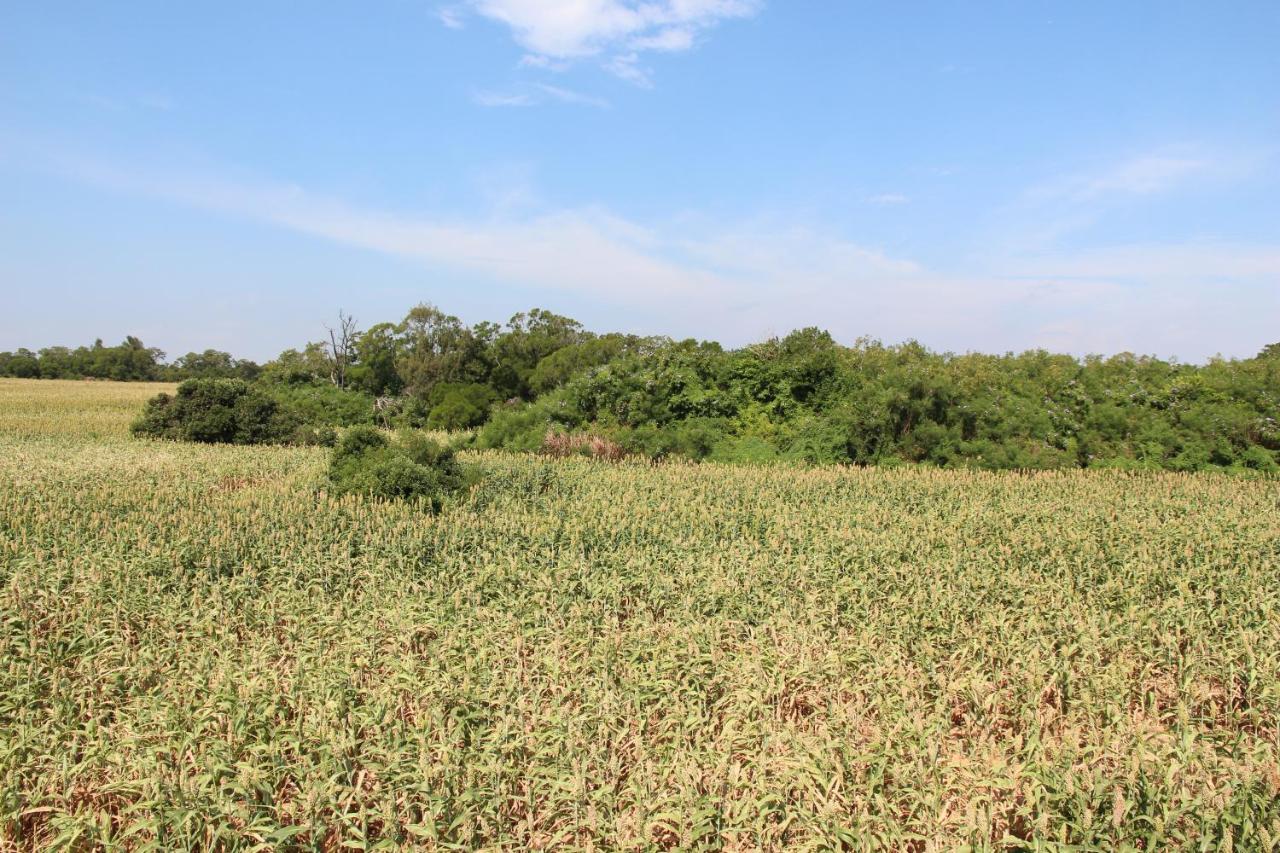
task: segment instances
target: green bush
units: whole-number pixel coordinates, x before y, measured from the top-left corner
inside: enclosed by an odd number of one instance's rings
[[[511,450],[532,452],[540,448],[547,433],[555,426],[542,404],[535,404],[516,408],[498,407],[491,419],[479,430],[476,443],[483,448],[503,448]]]
[[[133,435],[197,442],[241,444],[290,443],[301,426],[301,418],[293,411],[281,406],[273,399],[239,379],[191,379],[180,384],[174,396],[163,393],[151,399],[139,419],[131,425]]]
[[[711,461],[758,464],[778,461],[779,457],[777,450],[767,441],[755,436],[727,437],[716,445],[710,457]]]
[[[385,499],[420,499],[433,511],[440,510],[444,496],[467,487],[475,479],[455,458],[453,450],[420,433],[407,433],[394,440],[386,433],[371,426],[359,426],[347,431],[338,442],[331,456],[329,478],[334,494],[358,493]]]
[[[338,427],[372,424],[374,420],[374,397],[362,391],[340,388],[325,380],[291,384],[280,382],[263,385],[265,392],[280,405],[297,413],[303,421],[313,424],[325,424]]]
[[[337,442],[337,432],[332,426],[324,425],[305,424],[298,427],[291,436],[288,443],[296,445],[309,445],[329,447],[335,446]]]
[[[496,398],[492,389],[485,385],[474,383],[440,383],[433,389],[427,400],[430,409],[426,424],[429,429],[455,431],[468,429],[483,424],[487,418],[489,410]]]
[[[1259,471],[1273,473],[1280,472],[1280,467],[1273,453],[1260,446],[1255,445],[1248,448],[1240,454],[1240,462],[1243,467]]]

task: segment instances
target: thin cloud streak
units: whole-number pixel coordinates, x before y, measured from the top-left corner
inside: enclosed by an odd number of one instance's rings
[[[1036,202],[1066,202],[1080,204],[1120,197],[1146,196],[1173,190],[1193,178],[1209,173],[1215,167],[1212,161],[1201,157],[1179,156],[1163,153],[1153,152],[1130,158],[1099,170],[1068,175],[1032,188],[1027,195],[1028,200]]]
[[[561,87],[535,82],[522,91],[508,92],[495,92],[481,89],[472,93],[472,101],[480,106],[493,108],[510,107],[528,107],[541,105],[550,102],[592,107],[599,109],[608,109],[613,105],[607,100]]]
[[[527,107],[534,106],[537,102],[533,97],[526,93],[517,93],[511,94],[485,91],[473,91],[472,98],[473,102],[480,106],[493,108],[510,107]]]

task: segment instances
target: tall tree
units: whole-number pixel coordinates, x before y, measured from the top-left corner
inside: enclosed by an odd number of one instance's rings
[[[401,345],[396,367],[408,391],[416,396],[425,397],[438,382],[471,382],[484,378],[484,354],[477,338],[456,316],[445,314],[433,305],[425,303],[413,308],[398,327]]]
[[[348,371],[356,356],[356,345],[359,335],[355,318],[339,310],[337,328],[327,327],[329,341],[327,353],[329,364],[330,381],[339,388],[346,388]]]

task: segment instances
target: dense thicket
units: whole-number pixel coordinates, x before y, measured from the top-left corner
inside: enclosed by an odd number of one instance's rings
[[[398,323],[379,323],[361,332],[345,315],[327,340],[286,351],[263,367],[214,351],[187,355],[169,365],[134,337],[119,346],[0,353],[0,374],[119,378],[240,377],[301,423],[462,430],[476,428],[481,446],[533,450],[548,446],[548,435],[594,435],[608,443],[577,442],[573,447],[618,446],[636,454],[730,461],[798,460],[807,462],[890,465],[907,462],[949,467],[1010,468],[1124,467],[1179,470],[1228,469],[1280,470],[1280,343],[1252,357],[1193,365],[1129,354],[1081,359],[1039,351],[1000,355],[935,353],[914,342],[890,346],[864,339],[845,347],[815,328],[730,351],[715,343],[590,333],[572,319],[537,308],[503,323],[466,324],[430,305],[419,305]]]
[[[210,443],[251,444],[298,444],[329,443],[337,438],[330,427],[327,431],[306,425],[296,410],[281,405],[269,395],[239,379],[192,379],[179,384],[175,395],[159,394],[148,402],[143,413],[130,427],[135,435],[166,439]]]

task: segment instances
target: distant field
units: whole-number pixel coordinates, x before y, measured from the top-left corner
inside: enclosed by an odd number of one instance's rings
[[[132,420],[136,418],[146,400],[160,392],[173,392],[177,385],[171,383],[12,379],[0,377],[0,432],[9,438],[17,436],[72,435],[82,438],[125,436]]]
[[[127,423],[158,386],[0,379],[0,848],[301,849],[378,848],[769,849],[1061,849],[1276,849],[1280,822],[1280,482],[1204,475],[1022,474],[619,464],[474,454],[490,473],[468,498],[434,518],[405,506],[325,496],[323,449],[155,444],[128,438]]]

